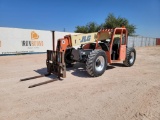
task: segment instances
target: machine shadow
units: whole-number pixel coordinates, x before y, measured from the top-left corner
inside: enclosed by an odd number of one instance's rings
[[[71,72],[71,74],[78,77],[83,77],[81,78],[86,77],[84,78],[89,77],[91,76],[87,73],[86,69],[85,64],[81,63],[76,63],[78,64],[74,64],[74,66],[69,68],[67,68],[67,71]]]
[[[42,69],[33,70],[36,72],[41,75],[47,74],[47,68],[40,68]],[[52,74],[48,76],[45,76],[45,77],[53,79],[57,78],[57,76]]]
[[[66,68],[66,71],[70,72],[72,75],[80,77],[90,77],[87,72],[85,66],[85,64],[79,63],[76,64],[72,67]],[[47,68],[40,68],[42,69],[33,70],[36,72],[41,75],[43,75],[47,73]],[[51,74],[50,76],[45,76],[52,79],[56,78],[56,75]]]
[[[81,63],[78,63],[73,66],[74,67],[67,68],[67,71],[70,71],[72,75],[79,77],[81,77],[90,78],[91,76],[87,73],[85,64]],[[116,66],[109,65],[108,65],[106,69],[107,70],[116,68],[114,67]]]
[[[106,69],[106,70],[113,69],[116,67],[114,66],[108,65]]]
[[[126,66],[122,63],[114,63],[110,64],[110,65],[118,67],[124,67]]]
[[[33,70],[36,72],[40,74],[44,74],[47,73],[47,68],[40,68],[42,69]]]
[[[66,71],[71,73],[73,75],[79,77],[90,77],[87,72],[84,65],[80,65],[76,64],[72,67],[66,68]],[[42,69],[33,70],[36,72],[41,75],[43,75],[47,73],[47,68],[40,68]],[[45,76],[52,79],[58,78],[57,77],[57,76],[53,74],[49,75],[51,76]],[[63,81],[63,78],[62,79]]]
[[[83,77],[81,78],[86,77],[84,78],[89,77],[91,76],[87,73],[86,69],[85,64],[81,63],[77,63],[72,67],[66,68],[66,71],[71,73],[73,75],[79,77]],[[121,63],[115,63],[108,65],[106,69],[107,70],[113,69],[117,67],[126,67]],[[36,72],[41,75],[48,73],[47,72],[47,68],[40,68],[42,69],[33,70]],[[56,78],[56,76],[52,74],[49,76],[45,76],[52,79]]]

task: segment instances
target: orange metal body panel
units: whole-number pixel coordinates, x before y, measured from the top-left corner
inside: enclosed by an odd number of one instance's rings
[[[87,43],[89,44],[85,44],[83,47],[83,49],[89,49],[91,43]],[[96,49],[102,49],[101,46],[100,47],[99,45],[94,48]]]
[[[86,44],[83,46],[83,49],[89,49],[90,45],[90,43]]]
[[[58,42],[60,42],[60,50],[56,50],[58,51],[63,52],[66,52],[64,51],[68,48],[66,47],[72,47],[71,40],[71,39],[70,35],[66,36],[64,38],[60,39],[59,40]]]
[[[120,53],[119,59],[120,61],[125,60],[126,56],[126,45],[121,45],[120,47],[120,51],[119,55]]]
[[[111,60],[111,56],[110,51],[106,51],[107,61],[109,64],[112,63]]]

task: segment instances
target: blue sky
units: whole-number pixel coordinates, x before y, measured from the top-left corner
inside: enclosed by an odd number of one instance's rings
[[[64,31],[64,27],[67,32],[74,32],[76,25],[85,25],[89,22],[93,21],[99,24],[103,23],[105,19],[109,13],[113,13],[116,17],[120,16],[125,18],[129,20],[129,23],[136,25],[137,29],[135,34],[150,37],[160,37],[160,0],[0,0],[0,27],[14,27],[19,28],[34,29],[49,30]]]

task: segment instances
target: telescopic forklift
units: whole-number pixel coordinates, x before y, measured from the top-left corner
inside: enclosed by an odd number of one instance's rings
[[[57,45],[56,51],[47,50],[47,58],[46,62],[48,73],[52,73],[64,78],[66,77],[66,67],[71,66],[76,62],[78,62],[86,64],[86,70],[90,76],[95,77],[101,76],[105,71],[107,67],[107,64],[115,63],[121,61],[122,61],[125,66],[129,67],[133,65],[135,61],[136,57],[136,52],[134,48],[129,48],[127,47],[128,37],[128,33],[126,28],[124,27],[120,27],[122,28],[108,29],[103,29],[96,33],[92,33],[73,35],[68,35],[64,36],[64,38],[58,40]],[[75,49],[74,46],[79,46],[77,45],[81,46],[77,49]]]
[[[41,75],[40,77],[47,76],[51,74],[52,74],[56,75],[60,80],[60,77],[65,78],[66,76],[66,67],[71,67],[77,62],[84,63],[86,66],[86,70],[88,74],[92,77],[96,77],[100,76],[104,73],[107,68],[107,65],[112,63],[116,63],[122,61],[125,66],[129,67],[133,65],[135,61],[136,57],[136,51],[134,48],[130,47],[127,46],[128,38],[128,33],[126,28],[124,27],[118,27],[120,28],[110,29],[101,29],[100,31],[92,33],[81,34],[75,35],[67,35],[57,41],[57,46],[55,51],[53,50],[47,50],[47,57],[46,61],[47,69],[48,74],[44,75]],[[39,77],[40,76],[37,76],[29,78],[23,79],[21,81],[27,80]],[[76,49],[75,50],[75,46],[80,46]],[[35,86],[30,86],[33,87]]]

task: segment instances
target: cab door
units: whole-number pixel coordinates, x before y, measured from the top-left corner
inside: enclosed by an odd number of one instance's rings
[[[122,29],[121,35],[120,40],[121,38],[120,43],[120,48],[119,55],[120,53],[119,58],[119,60],[125,60],[126,56],[126,50],[127,40],[128,36],[127,38],[127,33],[126,29]]]

